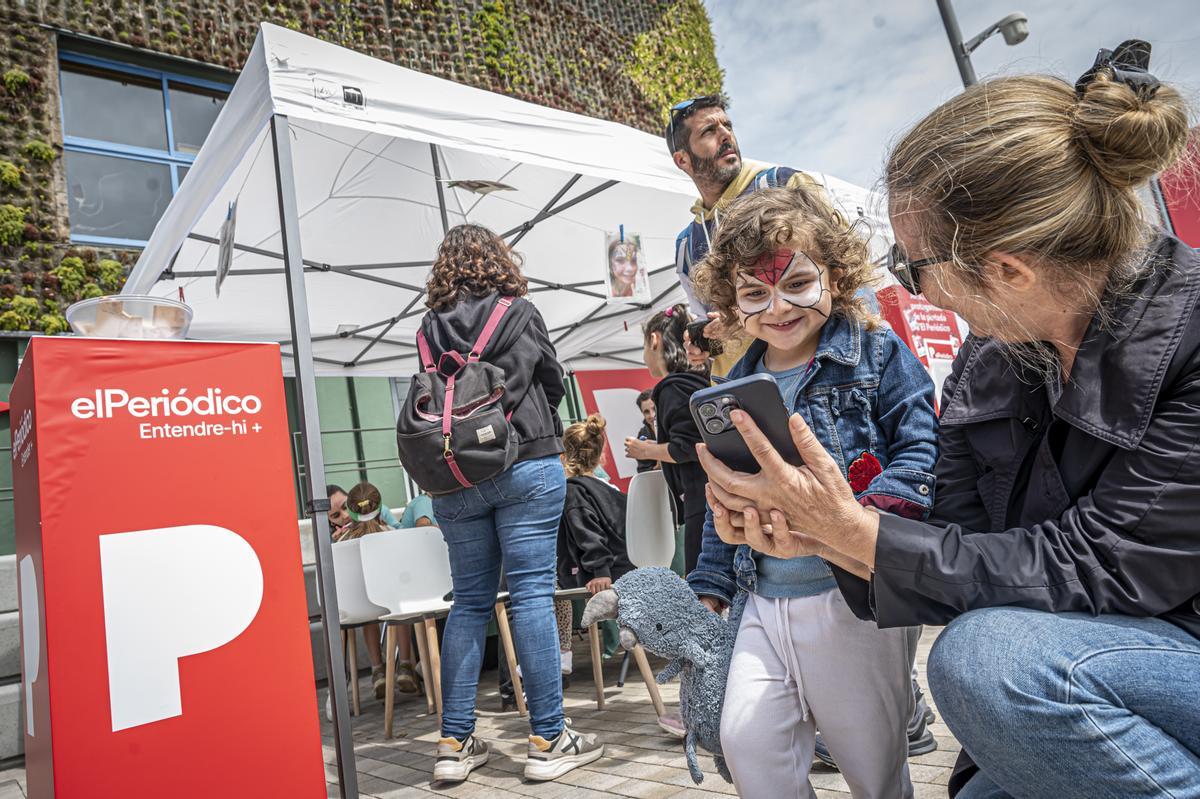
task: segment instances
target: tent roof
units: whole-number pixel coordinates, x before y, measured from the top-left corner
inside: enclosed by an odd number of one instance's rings
[[[547,108],[409,70],[271,24],[263,24],[249,59],[198,156],[135,266],[123,293],[183,296],[196,312],[190,335],[197,338],[288,341],[290,336],[281,247],[276,181],[269,122],[273,114],[288,115],[315,362],[319,374],[408,375],[415,369],[414,332],[424,310],[422,288],[445,226],[470,221],[504,234],[522,256],[532,294],[568,368],[611,368],[640,364],[639,322],[654,310],[682,297],[673,269],[675,236],[688,220],[696,189],[673,165],[660,138],[611,122]],[[652,301],[641,305],[609,305],[605,301],[606,236],[620,230],[639,236],[650,275]],[[221,224],[232,201],[237,201],[233,265],[217,297],[214,280]],[[870,216],[866,191],[826,177],[826,188],[851,216],[857,207]],[[496,181],[512,188],[481,194],[448,183],[466,180]]]

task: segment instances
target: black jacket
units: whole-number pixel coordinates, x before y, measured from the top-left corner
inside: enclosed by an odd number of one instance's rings
[[[637,437],[642,440],[652,441],[656,440],[656,434],[649,424],[644,422],[638,432]],[[649,471],[659,468],[659,463],[655,460],[652,459],[648,460],[636,460],[637,468],[638,473]]]
[[[668,444],[668,452],[677,463],[663,462],[662,466],[665,478],[674,499],[675,522],[680,525],[689,518],[703,517],[706,510],[704,488],[708,478],[699,463],[695,448],[702,438],[690,411],[689,402],[694,391],[710,386],[705,375],[693,372],[670,373],[657,383],[652,393],[657,415],[657,442]]]
[[[558,534],[558,571],[560,588],[582,587],[593,578],[606,577],[616,580],[634,568],[628,558],[625,535],[626,495],[614,487],[592,476],[580,476],[567,478],[565,503]]]
[[[519,439],[518,462],[561,453],[563,428],[556,408],[565,394],[562,371],[542,317],[533,304],[522,298],[516,298],[481,356],[481,360],[502,368],[506,377],[506,392],[501,402]],[[435,364],[442,353],[453,350],[467,355],[482,331],[498,297],[497,293],[483,297],[466,297],[449,310],[428,312],[422,321],[422,329],[428,341]]]
[[[1018,606],[1045,611],[1161,617],[1200,638],[1200,312],[1200,256],[1176,239],[1165,235],[1153,244],[1148,273],[1113,313],[1108,327],[1093,321],[1076,356],[1069,383],[1060,392],[1011,366],[995,342],[970,337],[945,384],[933,524],[882,515],[869,606],[857,602],[856,614],[875,617],[881,626],[943,624],[971,608]],[[974,769],[961,760],[950,786],[956,792]]]

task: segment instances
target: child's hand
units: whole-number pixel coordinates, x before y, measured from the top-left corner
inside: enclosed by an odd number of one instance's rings
[[[598,577],[589,581],[586,586],[590,593],[594,595],[604,590],[610,589],[612,586],[612,582],[611,578],[605,577]]]
[[[625,453],[627,457],[636,460],[644,460],[648,459],[648,454],[645,448],[648,446],[648,442],[628,436],[625,440]]]
[[[708,362],[710,358],[709,353],[694,344],[689,334],[685,329],[684,338],[684,346],[686,359],[690,367],[694,369],[699,369],[704,367]]]
[[[747,543],[743,534],[744,521],[740,512],[733,512],[719,501],[710,484],[705,485],[706,500],[713,514],[714,526],[718,536],[725,543],[736,546]]]
[[[723,601],[715,597],[709,596],[702,596],[698,598],[704,606],[714,613],[719,615],[724,611],[727,606]]]
[[[798,468],[786,462],[749,416],[744,411],[735,410],[729,416],[762,469],[754,475],[732,470],[713,456],[703,444],[698,446],[700,461],[709,477],[709,489],[726,511],[741,511],[746,514],[743,535],[752,547],[767,554],[795,552],[802,548],[803,539],[789,534],[789,528],[819,541],[839,552],[870,567],[874,564],[875,539],[878,532],[878,517],[857,502],[841,470],[798,414],[790,419],[789,428],[804,465]],[[773,510],[782,512],[779,537],[763,531],[762,524],[773,524],[768,514]],[[757,533],[753,541],[750,535],[752,510]]]

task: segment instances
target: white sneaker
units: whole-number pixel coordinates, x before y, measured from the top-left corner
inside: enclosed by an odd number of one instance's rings
[[[536,735],[529,736],[529,751],[524,772],[525,779],[536,781],[553,780],[580,766],[593,762],[603,756],[605,749],[603,744],[598,743],[595,735],[578,733],[565,724],[563,730],[558,737],[550,741]]]
[[[570,675],[573,670],[573,651],[568,650],[566,651],[560,651],[561,669],[561,674]]]
[[[439,739],[433,777],[433,782],[460,782],[466,779],[470,772],[486,763],[489,757],[489,750],[487,744],[477,738],[474,734],[469,734],[466,739],[460,741],[452,737],[446,737]]]

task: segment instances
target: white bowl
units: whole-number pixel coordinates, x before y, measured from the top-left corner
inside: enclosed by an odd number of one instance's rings
[[[188,305],[167,298],[133,295],[113,295],[83,300],[68,307],[65,313],[66,319],[77,335],[90,337],[152,339],[184,339],[194,314]]]

